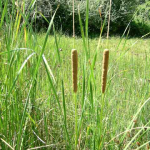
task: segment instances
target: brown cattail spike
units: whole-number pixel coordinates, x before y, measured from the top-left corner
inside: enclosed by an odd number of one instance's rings
[[[105,49],[107,50],[104,50],[103,57],[103,62],[102,75],[102,93],[104,93],[106,88],[107,76],[108,67],[109,55],[109,50]]]
[[[77,79],[78,65],[78,57],[77,50],[73,49],[72,52],[72,71],[73,85],[73,90],[76,94],[77,90]]]

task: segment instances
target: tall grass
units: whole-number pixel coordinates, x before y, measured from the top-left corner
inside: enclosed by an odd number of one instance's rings
[[[50,23],[46,33],[35,33],[29,20],[29,16],[37,2],[32,0],[27,11],[24,11],[25,3],[17,4],[13,1],[13,8],[11,14],[7,13],[8,1],[3,1],[3,8],[0,20],[0,113],[0,148],[5,150],[10,149],[142,149],[146,148],[149,142],[149,120],[150,116],[149,111],[149,73],[150,69],[149,64],[149,39],[129,39],[127,33],[123,38],[111,37],[108,40],[109,44],[107,47],[107,39],[102,38],[104,28],[100,29],[100,39],[89,39],[88,34],[88,17],[90,1],[87,1],[86,17],[86,21],[84,26],[79,9],[79,17],[82,39],[76,37],[76,39],[59,34],[55,30],[55,26],[53,22],[55,15],[59,9],[55,11],[51,20],[46,20]],[[78,94],[72,94],[71,61],[70,53],[72,48],[78,49]],[[102,55],[105,48],[109,49],[110,53],[109,67],[107,81],[107,89],[103,95],[101,89]],[[103,27],[105,26],[106,19],[104,19]],[[54,35],[49,34],[53,30]],[[71,46],[74,40],[74,47]]]

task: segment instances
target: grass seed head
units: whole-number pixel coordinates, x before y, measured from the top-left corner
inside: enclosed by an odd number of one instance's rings
[[[72,71],[73,85],[73,90],[75,94],[77,91],[77,80],[78,66],[78,57],[77,50],[73,49],[72,52]]]
[[[108,67],[109,55],[109,51],[107,48],[105,51],[104,49],[103,58],[103,62],[102,75],[102,93],[104,93],[106,88],[107,76]]]

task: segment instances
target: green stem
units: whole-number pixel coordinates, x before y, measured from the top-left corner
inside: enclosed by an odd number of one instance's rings
[[[101,101],[102,99],[101,103],[101,107],[100,116],[100,128],[99,126],[100,133],[99,131],[100,135],[99,133],[100,138],[99,149],[101,149],[103,138],[102,140],[103,136],[103,132],[102,134],[103,130],[103,125],[104,111],[104,107],[105,105],[104,100],[104,96],[106,95],[102,94]]]
[[[78,139],[77,141],[78,134],[77,123],[77,118],[78,120],[77,115],[77,94],[75,92],[74,96],[75,102],[75,150],[77,150],[77,146],[78,142],[77,144]]]

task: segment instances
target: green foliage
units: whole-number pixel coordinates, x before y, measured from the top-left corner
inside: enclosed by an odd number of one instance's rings
[[[118,0],[114,1],[112,5],[111,20],[111,29],[113,33],[119,32],[123,32],[125,29],[127,25],[130,21],[136,9],[136,5],[137,6],[136,0],[130,0],[132,1],[124,0]]]
[[[0,149],[6,150],[11,149],[66,149],[68,150],[77,148],[77,144],[79,149],[108,149],[112,150],[117,149],[144,149],[145,145],[149,143],[150,135],[149,91],[150,87],[149,80],[149,72],[150,68],[148,55],[150,44],[148,40],[122,38],[96,39],[88,39],[88,16],[92,15],[87,13],[85,18],[84,7],[81,11],[82,19],[86,18],[86,33],[81,37],[84,39],[76,38],[72,38],[54,33],[54,36],[49,36],[50,30],[54,29],[53,22],[55,14],[53,12],[59,3],[54,3],[57,1],[51,1],[50,6],[53,6],[48,16],[38,16],[37,10],[42,6],[36,5],[33,13],[32,10],[36,0],[32,0],[30,4],[26,3],[26,11],[24,11],[25,5],[24,1],[19,4],[12,3],[13,7],[9,10],[9,1],[6,0],[4,4],[0,20],[2,27],[0,30],[0,84]],[[78,50],[78,92],[75,96],[75,103],[73,100],[70,57],[73,40],[74,42],[74,48]],[[110,53],[108,79],[107,89],[104,96],[101,92],[102,52],[105,48],[110,49]],[[33,31],[30,22],[27,20],[30,13],[31,22],[43,19],[50,23],[46,34],[37,34]],[[71,12],[72,5],[64,2],[64,7],[62,4],[59,8],[68,7],[66,10]],[[104,12],[107,12],[102,5],[102,18],[104,18]],[[43,9],[49,4],[41,2]],[[105,0],[103,5],[107,7],[107,3]],[[77,16],[77,3],[76,5],[76,18]],[[93,5],[90,1],[90,8]],[[60,11],[57,17],[61,16]],[[83,52],[85,48],[87,54]],[[85,5],[85,2],[79,4]],[[15,13],[16,9],[18,13]],[[71,15],[65,15],[72,17]]]
[[[48,23],[47,23],[46,19],[49,20],[51,19],[51,16],[59,4],[59,8],[56,15],[55,20],[55,25],[57,29],[61,29],[67,33],[71,34],[72,32],[72,0],[60,0],[62,1],[56,0],[47,0],[41,1],[43,0],[37,0],[36,2],[35,11],[30,15],[30,19],[35,20],[35,22],[34,22],[38,30],[40,30],[42,26],[43,27],[47,27]],[[91,0],[90,4],[89,25],[90,31],[96,30],[98,29],[99,31],[101,20],[98,12],[99,2],[99,1]],[[86,1],[75,1],[75,22],[76,34],[79,34],[80,32],[79,20],[78,13],[78,5],[79,5],[81,16],[83,22],[85,21],[86,3]],[[31,2],[28,0],[26,0],[26,7],[28,7],[28,4]]]
[[[30,14],[30,19],[33,20],[35,27],[39,30],[40,30],[48,26],[48,24],[46,20],[50,20],[53,13],[59,4],[59,8],[55,18],[55,26],[57,30],[62,30],[66,33],[68,34],[72,34],[72,0],[37,0],[36,3],[34,12]],[[133,14],[135,13],[136,9],[139,4],[144,3],[144,1],[136,0],[129,1],[127,0],[117,0],[112,2],[111,21],[110,32],[113,34],[119,33],[123,33],[126,27],[132,18]],[[98,34],[99,34],[100,28],[106,18],[106,21],[104,31],[105,33],[107,30],[107,24],[109,5],[109,1],[107,0],[90,0],[89,9],[89,33]],[[78,13],[78,9],[80,9],[80,13],[83,23],[85,23],[86,15],[86,1],[84,0],[80,1],[76,0],[75,3],[75,27],[76,35],[80,34],[79,19]],[[137,18],[139,18],[140,14],[136,19],[132,24],[131,26],[133,29],[131,30],[131,34],[134,34],[136,28],[140,29],[138,28],[139,24],[137,20]],[[26,6],[28,6],[29,0],[26,0]],[[99,12],[99,8],[101,13],[101,18]],[[141,28],[146,28],[146,26],[142,26]],[[145,10],[141,9],[141,13]],[[142,33],[143,29],[142,31],[138,33]]]
[[[143,0],[116,0],[112,2],[111,20],[110,31],[111,34],[115,34],[117,33],[122,34],[124,31],[126,27],[132,18],[134,13],[135,13],[137,8],[139,8],[139,11],[133,22],[131,23],[131,27],[130,34],[133,35],[143,35],[143,33],[146,33],[150,31],[149,24],[149,1]],[[39,31],[47,28],[48,27],[48,23],[51,19],[52,15],[58,6],[59,4],[59,8],[58,10],[54,21],[55,23],[55,27],[57,30],[61,30],[66,33],[68,34],[72,34],[72,0],[36,0],[34,8],[34,10],[30,12],[30,16],[29,18],[33,25],[35,29]],[[88,21],[89,27],[89,33],[95,34],[99,34],[101,25],[103,24],[105,19],[106,19],[104,31],[105,33],[107,30],[107,24],[109,5],[109,1],[107,0],[90,0],[89,3],[89,23]],[[85,24],[86,14],[86,0],[75,0],[75,27],[76,35],[79,35],[81,31],[80,31],[78,11],[78,7],[80,9],[80,13],[83,24]],[[7,11],[8,15],[16,17],[16,1],[14,0],[7,0],[8,2]],[[19,6],[22,11],[22,7],[23,5],[27,11],[28,9],[31,1],[30,0],[26,0],[18,3]],[[6,1],[2,0],[1,0],[0,5],[0,18],[2,14],[1,10],[2,11],[4,7]],[[102,18],[101,16],[100,18],[99,10],[100,9]],[[25,5],[21,3],[25,2]],[[4,18],[5,22],[6,18]],[[137,30],[139,31],[137,34]]]
[[[143,5],[141,5],[138,7],[139,11],[137,13],[136,17],[135,17],[133,22],[132,25],[132,30],[136,31],[134,33],[138,35],[143,35],[149,32],[150,32],[150,2],[148,2],[144,3]]]

